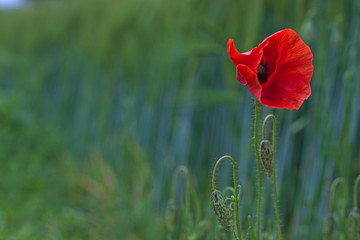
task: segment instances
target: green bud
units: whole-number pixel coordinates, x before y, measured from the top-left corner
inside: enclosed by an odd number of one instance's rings
[[[261,160],[267,176],[269,178],[271,178],[273,171],[274,166],[273,157],[273,151],[271,143],[267,140],[262,140],[260,144],[259,152]]]
[[[359,208],[355,207],[351,209],[351,210],[348,217],[348,229],[349,239],[352,240],[356,240],[360,239],[360,212]]]
[[[167,227],[169,231],[174,231],[175,227],[175,223],[176,207],[175,200],[173,199],[169,199],[169,201],[168,201],[165,213],[165,221],[166,227]]]
[[[221,192],[217,190],[212,193],[211,197],[211,201],[213,209],[218,221],[223,228],[228,231],[232,231],[233,229],[233,223],[232,212],[225,198]]]

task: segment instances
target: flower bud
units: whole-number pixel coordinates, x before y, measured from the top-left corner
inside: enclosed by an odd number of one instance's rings
[[[348,217],[348,229],[349,239],[352,240],[356,240],[360,239],[360,212],[359,208],[355,207],[351,209],[351,210]]]
[[[226,200],[223,195],[220,191],[217,190],[212,193],[211,198],[211,202],[214,212],[217,217],[218,221],[223,228],[228,231],[232,231],[233,227],[232,211],[231,210]]]
[[[259,152],[261,160],[267,176],[269,178],[271,178],[273,171],[274,164],[273,161],[273,151],[271,143],[267,140],[262,140],[260,144]]]
[[[175,221],[176,209],[176,205],[174,199],[169,199],[169,201],[168,201],[165,213],[165,219],[166,227],[167,227],[169,231],[173,231],[175,228]]]

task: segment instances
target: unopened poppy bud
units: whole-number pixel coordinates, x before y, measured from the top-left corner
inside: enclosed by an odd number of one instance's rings
[[[176,209],[176,205],[174,199],[170,199],[167,204],[166,210],[165,213],[165,219],[166,227],[167,227],[169,231],[173,231],[175,228],[175,221]]]
[[[259,152],[260,154],[260,158],[261,160],[267,176],[269,178],[271,178],[273,171],[273,151],[271,143],[267,140],[262,140],[260,144]]]
[[[352,240],[356,240],[360,239],[360,212],[359,208],[355,207],[351,209],[351,210],[348,217],[348,229],[349,239]]]
[[[212,193],[211,198],[211,202],[214,212],[217,217],[218,221],[223,228],[228,231],[232,231],[233,227],[232,211],[231,210],[225,198],[221,192],[217,190]]]

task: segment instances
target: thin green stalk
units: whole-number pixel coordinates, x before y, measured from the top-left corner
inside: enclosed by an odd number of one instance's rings
[[[273,169],[273,185],[274,205],[275,209],[277,224],[278,228],[279,240],[283,239],[282,238],[282,234],[280,220],[278,202],[277,196],[276,177],[276,168],[275,166]],[[266,139],[265,132],[265,128],[267,120],[271,118],[273,121],[272,139],[273,157],[273,161],[274,167],[275,165],[275,154],[276,144],[275,140],[276,126],[276,119],[274,115],[273,114],[269,114],[264,120],[262,130],[262,135],[263,139]]]
[[[274,203],[275,210],[277,222],[278,227],[279,239],[280,240],[282,239],[282,234],[280,220],[279,211],[277,195],[276,180],[276,172],[274,167],[273,176],[273,187]]]
[[[255,98],[254,102],[255,108],[254,128],[254,139],[255,151],[257,168],[258,176],[258,190],[257,209],[257,230],[256,234],[257,240],[259,240],[260,234],[260,223],[261,203],[262,183],[262,178],[261,174],[260,163],[258,148],[258,102],[256,98]]]
[[[329,208],[329,212],[331,215],[335,208],[336,194],[336,189],[339,184],[344,184],[345,191],[347,192],[347,185],[345,179],[341,177],[337,178],[332,182],[330,189],[330,199]]]
[[[236,240],[239,240],[234,230],[233,233],[233,234]]]
[[[353,197],[353,201],[354,207],[358,207],[358,203],[357,199],[358,193],[358,185],[360,181],[360,174],[356,179],[354,184]]]
[[[236,168],[234,159],[230,156],[225,155],[218,160],[215,165],[212,176],[212,183],[213,191],[217,190],[216,189],[215,179],[216,177],[216,172],[219,165],[224,159],[227,159],[231,161],[233,166],[233,179],[235,195],[235,221],[238,237],[239,240],[242,240],[240,225],[239,214],[239,208],[238,204],[239,200],[238,192],[237,181]]]
[[[180,165],[182,166],[177,167],[173,176],[172,183],[172,190],[171,195],[174,200],[175,197],[175,193],[177,181],[178,177],[181,172],[183,172],[186,181],[185,192],[185,209],[187,214],[191,213],[190,212],[190,183],[189,172],[186,166]]]

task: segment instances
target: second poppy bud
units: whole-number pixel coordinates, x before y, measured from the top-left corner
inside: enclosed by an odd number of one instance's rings
[[[261,160],[267,176],[269,178],[271,178],[273,171],[274,164],[273,161],[273,155],[274,155],[271,143],[267,140],[262,140],[260,144],[259,152],[260,158]]]

